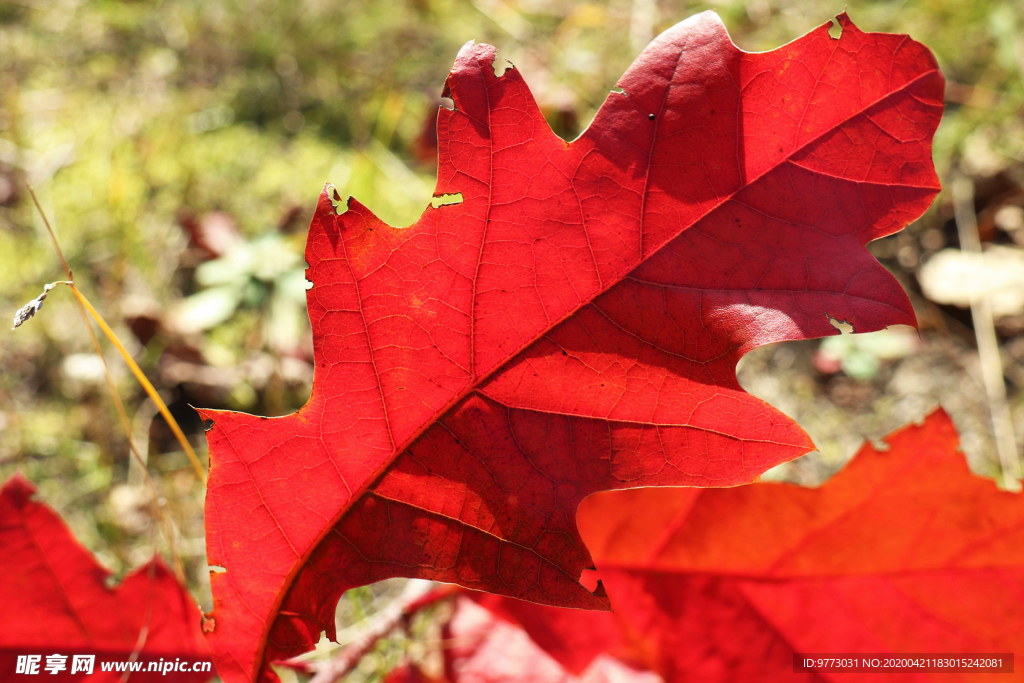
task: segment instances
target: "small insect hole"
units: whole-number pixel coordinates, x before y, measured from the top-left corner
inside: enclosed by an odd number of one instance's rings
[[[838,319],[826,314],[832,326],[839,331],[839,334],[851,334],[855,333],[854,326],[844,319]]]
[[[445,206],[455,205],[459,204],[463,201],[463,197],[462,193],[451,193],[449,194],[435,195],[431,200],[430,205],[436,209]]]
[[[831,24],[828,30],[829,35],[832,39],[839,40],[843,32],[843,29],[837,17],[833,17],[831,20]]]
[[[501,78],[505,72],[515,67],[510,61],[496,54],[492,63],[495,76]]]

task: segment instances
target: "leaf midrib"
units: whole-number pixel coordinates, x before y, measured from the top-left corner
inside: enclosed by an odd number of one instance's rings
[[[753,185],[797,154],[830,133],[865,113],[877,105],[908,89],[918,82],[939,71],[933,68],[882,96],[788,153],[776,163],[742,185],[719,201],[677,233],[667,238],[646,256],[642,255],[623,275],[598,290],[590,297],[572,309],[510,354],[503,362],[497,364],[490,370],[478,376],[473,376],[463,391],[456,395],[443,407],[436,412],[433,419],[425,422],[421,428],[411,434],[362,486],[353,491],[353,502],[370,488],[388,468],[393,461],[452,408],[497,374],[524,351],[565,321],[625,279],[641,265],[659,253],[664,247],[697,223],[732,200],[742,191]],[[352,504],[332,521],[337,522]]]
[[[753,185],[793,157],[825,136],[860,116],[881,103],[910,88],[917,83],[938,72],[938,68],[932,68],[899,87],[888,92],[789,152],[775,163],[722,198],[677,233],[665,239],[646,256],[642,254],[623,275],[600,288],[592,295],[510,354],[506,359],[481,375],[473,375],[465,388],[455,396],[419,429],[412,433],[359,487],[353,489],[349,500],[327,524],[305,553],[297,554],[296,562],[286,576],[264,627],[256,657],[256,666],[252,673],[256,677],[266,664],[264,660],[269,632],[277,618],[281,605],[290,591],[295,578],[306,564],[310,556],[331,531],[359,499],[376,484],[399,456],[443,416],[500,371],[520,354],[553,329],[622,281],[629,274],[658,253],[681,234],[736,197],[739,193]],[[643,215],[641,215],[641,240],[643,233]],[[386,403],[381,403],[384,413],[388,411]],[[249,473],[255,487],[260,487]],[[490,162],[493,170],[493,153]],[[471,309],[471,326],[474,314]],[[651,166],[648,158],[648,173]],[[280,524],[282,535],[286,535]],[[488,213],[491,204],[489,198]]]

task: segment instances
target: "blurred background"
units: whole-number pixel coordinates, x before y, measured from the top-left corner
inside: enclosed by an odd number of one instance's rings
[[[152,1],[0,0],[0,306],[8,317],[64,273],[24,184],[30,180],[54,224],[79,286],[115,328],[205,458],[202,428],[190,404],[273,415],[292,412],[308,398],[312,376],[310,331],[305,312],[302,250],[308,221],[325,180],[357,198],[394,226],[413,223],[431,197],[436,166],[434,120],[443,83],[459,47],[470,39],[493,44],[521,70],[556,133],[570,140],[581,132],[635,55],[660,31],[702,9],[718,10],[738,46],[753,51],[772,49],[827,21],[845,6],[804,0],[567,2],[555,0],[406,0],[402,2],[212,0]],[[946,189],[920,221],[869,248],[911,294],[921,333],[908,328],[772,346],[747,355],[738,371],[743,386],[796,419],[811,434],[820,451],[770,472],[768,477],[816,485],[840,468],[864,439],[876,439],[942,404],[956,422],[972,469],[995,478],[1002,459],[1021,453],[1024,417],[1024,5],[1006,0],[892,0],[850,3],[848,13],[863,30],[908,33],[934,50],[948,81],[945,116],[936,138],[935,162]],[[40,316],[0,340],[0,478],[24,471],[88,547],[118,574],[138,565],[163,544],[149,516],[149,501],[70,291],[52,291]],[[203,489],[162,418],[112,351],[107,356],[133,423],[134,434],[172,518],[192,590],[209,607],[202,520]],[[398,588],[360,588],[339,606],[340,625],[349,627]],[[377,676],[371,662],[362,678]]]

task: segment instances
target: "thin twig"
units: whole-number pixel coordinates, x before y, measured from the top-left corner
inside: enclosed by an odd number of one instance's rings
[[[68,279],[73,282],[74,279],[73,274],[65,258],[54,231],[42,207],[31,183],[26,182],[26,186],[35,205],[48,231],[59,259]]]
[[[995,443],[1005,487],[1015,490],[1020,490],[1021,468],[1018,456],[1012,418],[1007,398],[1003,366],[995,330],[994,320],[989,296],[985,291],[972,288],[971,309],[978,349],[982,378],[986,391],[995,439]],[[975,212],[973,183],[969,178],[959,176],[952,183],[952,198],[962,252],[981,255],[982,251]]]

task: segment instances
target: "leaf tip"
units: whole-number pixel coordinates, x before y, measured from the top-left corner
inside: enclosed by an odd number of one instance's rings
[[[202,424],[204,432],[208,433],[212,430],[215,424],[215,415],[217,411],[206,409],[196,409]]]
[[[940,430],[952,434],[955,439],[959,440],[958,433],[951,417],[940,404],[924,417],[921,426],[933,430]]]
[[[21,473],[16,471],[4,485],[0,493],[0,497],[10,499],[19,508],[24,507],[32,498],[37,490],[36,486]]]
[[[940,405],[919,420],[914,421],[878,440],[884,445],[880,448],[872,442],[870,447],[878,454],[893,451],[900,453],[907,452],[917,456],[939,456],[966,468],[966,463],[959,453],[960,438],[953,420]],[[906,448],[907,444],[913,444],[912,448]]]
[[[446,81],[443,96],[449,96],[450,84],[452,80],[467,76],[473,77],[484,73],[484,68],[492,68],[496,59],[497,48],[485,43],[477,44],[474,40],[470,40],[460,49]]]
[[[486,120],[489,101],[487,86],[503,76],[508,69],[512,68],[512,64],[503,58],[498,58],[496,48],[488,44],[469,41],[460,50],[445,82],[441,97],[452,99],[455,110],[467,114],[473,119],[481,121]]]
[[[592,595],[601,603],[601,609],[608,611],[612,611],[610,600],[602,580],[598,578],[596,588],[592,591]]]

